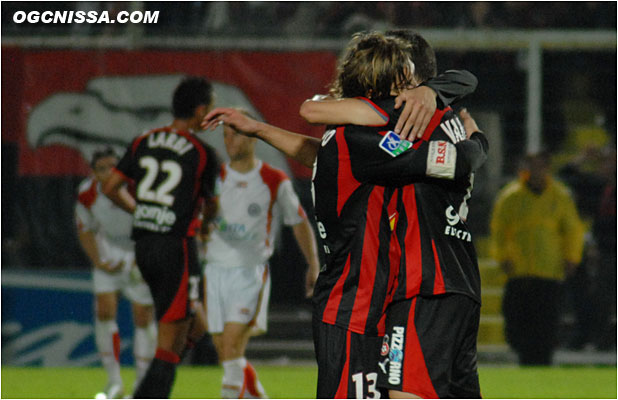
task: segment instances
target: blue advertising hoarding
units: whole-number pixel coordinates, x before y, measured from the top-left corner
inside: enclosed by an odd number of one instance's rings
[[[27,366],[89,366],[100,365],[94,338],[94,299],[90,272],[49,272],[14,270],[7,270],[3,268],[1,301],[2,365]],[[133,364],[132,348],[132,330],[130,304],[125,298],[119,302],[118,323],[121,339],[121,364]]]

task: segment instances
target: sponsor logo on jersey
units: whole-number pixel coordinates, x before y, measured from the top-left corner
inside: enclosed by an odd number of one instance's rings
[[[403,352],[405,336],[404,337],[405,328],[400,326],[393,327],[393,332],[391,340],[389,356],[388,382],[393,385],[398,385],[401,381],[401,369],[404,356]]]
[[[322,138],[321,145],[322,147],[326,146],[326,145],[334,135],[335,135],[336,131],[335,129],[330,129],[325,132]]]
[[[397,214],[396,212],[389,216],[389,223],[391,231],[392,231],[395,229],[395,225],[397,220]]]
[[[134,213],[134,226],[154,231],[161,232],[169,231],[170,227],[176,222],[176,216],[175,212],[166,207],[162,207],[154,205],[138,204]]]
[[[450,206],[446,209],[445,214],[447,221],[448,225],[445,227],[444,234],[448,236],[456,237],[458,239],[466,241],[471,242],[471,234],[466,230],[458,229],[453,226],[456,225],[462,220],[458,212],[454,212],[454,206]]]
[[[256,217],[260,215],[261,213],[261,208],[259,204],[255,203],[251,203],[248,208],[248,214],[253,217]]]
[[[381,356],[385,356],[388,355],[390,347],[389,346],[389,336],[387,335],[385,335],[383,341],[381,349]]]
[[[471,242],[472,241],[470,232],[463,230],[450,226],[446,226],[445,229],[444,234],[448,236],[457,237],[455,238],[469,242]]]
[[[401,139],[396,133],[392,131],[388,131],[384,136],[380,142],[379,147],[384,151],[393,157],[397,157],[398,156],[412,147],[412,143],[406,140]]]
[[[385,358],[384,361],[380,362],[378,362],[378,364],[380,368],[384,374],[387,374],[387,366],[389,362],[389,359],[387,358]]]
[[[457,154],[455,146],[451,143],[446,141],[430,141],[428,151],[426,172],[427,176],[441,178],[453,179],[455,175],[456,158]]]

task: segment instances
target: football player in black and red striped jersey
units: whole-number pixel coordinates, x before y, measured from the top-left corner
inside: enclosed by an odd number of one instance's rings
[[[377,136],[376,128],[346,127],[327,131],[320,146],[318,142],[266,124],[246,120],[225,109],[217,109],[207,116],[208,125],[222,121],[254,134],[307,165],[315,158],[315,147],[319,148],[318,162],[314,174],[316,215],[318,219],[318,231],[324,242],[323,250],[327,257],[327,263],[320,276],[314,301],[316,308],[314,323],[314,337],[319,368],[318,385],[318,397],[379,396],[376,387],[380,325],[389,290],[394,288],[394,280],[399,268],[399,248],[392,235],[391,217],[397,206],[396,186],[425,178],[429,146],[425,141],[414,151],[409,151],[410,143],[404,143],[390,131],[394,125],[390,125]],[[465,175],[476,167],[466,155],[466,147],[470,147],[473,153],[482,154],[485,146],[482,135],[476,135],[472,141],[464,141],[453,147],[462,152],[453,166],[459,175]],[[360,39],[358,55],[374,45],[380,45],[380,39],[373,36]],[[375,88],[356,88],[341,93],[348,96],[365,95]],[[395,82],[396,73],[392,73],[389,85]],[[364,65],[375,65],[371,61],[365,60]],[[374,98],[379,99],[377,92],[373,91]],[[376,187],[376,183],[390,187]]]
[[[380,381],[378,386],[390,389],[393,397],[412,395],[427,397],[481,397],[476,369],[476,337],[478,329],[480,298],[480,281],[476,255],[466,223],[467,203],[471,195],[473,175],[454,177],[453,145],[465,139],[467,135],[479,130],[476,124],[466,111],[462,112],[463,124],[441,100],[440,108],[434,115],[424,135],[412,147],[420,146],[422,141],[430,140],[427,173],[443,179],[425,179],[413,185],[404,186],[398,191],[396,211],[389,214],[396,226],[394,233],[400,248],[400,269],[396,278],[397,284],[388,294],[390,304],[386,312],[387,333],[381,346]],[[378,113],[364,115],[362,119],[352,117],[365,107],[347,100],[346,110],[356,109],[344,115],[342,101],[332,107],[333,101],[309,102],[303,106],[310,106],[312,122],[360,122],[377,125],[384,115],[394,115],[394,99],[386,99],[372,106]],[[413,44],[412,57],[415,63],[415,74],[417,81],[425,81],[435,76],[435,56],[428,43],[419,35],[406,31],[391,32]],[[484,160],[484,150],[476,155],[479,161]]]
[[[213,97],[211,84],[203,78],[187,77],[179,84],[173,95],[173,110],[174,120],[170,126],[152,130],[134,139],[104,187],[104,193],[125,210],[133,214],[132,238],[135,242],[135,251],[137,264],[152,293],[158,325],[158,338],[156,354],[144,378],[134,394],[134,398],[165,398],[169,396],[174,380],[176,367],[187,342],[187,337],[192,326],[200,334],[205,332],[205,324],[201,307],[203,292],[201,268],[198,261],[193,224],[204,203],[215,204],[214,186],[219,167],[219,162],[213,148],[205,144],[193,134],[200,128],[200,122],[212,107]],[[136,189],[134,197],[127,192],[123,185],[127,181],[134,182]],[[193,324],[196,316],[200,317],[200,323]]]

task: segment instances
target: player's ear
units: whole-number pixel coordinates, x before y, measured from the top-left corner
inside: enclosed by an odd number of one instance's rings
[[[212,105],[209,105],[203,104],[197,106],[194,112],[194,117],[195,117],[201,120],[202,119],[208,114],[212,108]]]

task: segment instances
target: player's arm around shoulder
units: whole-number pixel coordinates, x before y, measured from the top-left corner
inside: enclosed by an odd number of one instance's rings
[[[345,98],[337,99],[332,97],[320,95],[316,95],[312,98],[307,100],[301,105],[299,113],[309,124],[338,125],[345,125],[350,124],[372,126],[380,126],[389,122],[388,115],[379,112],[371,101],[365,98]]]

